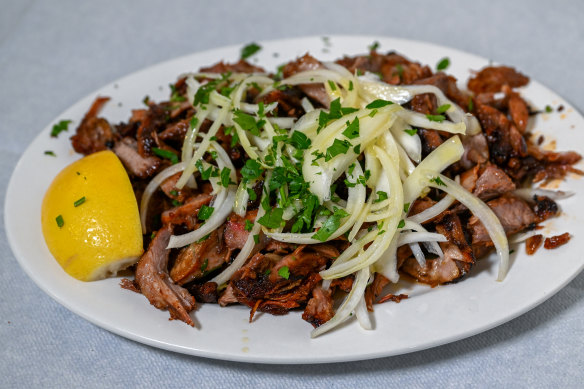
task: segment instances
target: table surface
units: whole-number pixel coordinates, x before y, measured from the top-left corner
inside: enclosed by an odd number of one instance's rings
[[[457,1],[428,2],[416,1],[393,2],[315,1],[308,0],[258,2],[253,0],[201,2],[184,1],[71,1],[0,0],[0,129],[7,137],[0,145],[0,179],[5,187],[18,158],[41,129],[67,107],[99,87],[129,73],[167,59],[215,47],[261,40],[311,35],[354,34],[400,37],[450,46],[514,66],[549,87],[571,102],[580,112],[584,112],[581,71],[584,65],[584,24],[584,1],[501,1],[479,2]],[[307,387],[320,388],[365,387],[487,386],[546,387],[552,386],[575,387],[584,380],[584,275],[580,275],[560,292],[530,312],[490,331],[447,345],[402,356],[360,362],[319,365],[264,365],[228,362],[192,357],[156,349],[116,336],[83,320],[48,297],[24,274],[10,250],[2,222],[0,284],[0,387],[129,387],[151,385],[201,387]]]

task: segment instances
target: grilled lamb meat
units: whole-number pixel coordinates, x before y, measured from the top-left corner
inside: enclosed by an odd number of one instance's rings
[[[196,305],[194,297],[189,294],[187,290],[173,283],[169,276],[167,268],[170,250],[166,248],[170,239],[172,232],[172,225],[166,225],[158,231],[149,246],[147,251],[141,258],[136,268],[136,273],[135,280],[142,294],[147,297],[151,304],[157,308],[163,310],[167,309],[170,313],[170,319],[178,319],[194,327],[194,323],[189,315]]]
[[[115,142],[115,137],[111,127],[107,120],[97,116],[103,107],[110,99],[109,97],[97,97],[89,110],[85,115],[82,121],[76,130],[76,134],[71,137],[72,146],[76,152],[86,155],[111,148]]]
[[[329,320],[334,316],[332,293],[331,289],[325,290],[318,286],[316,286],[312,291],[312,297],[308,302],[302,316],[304,320],[312,324],[315,328],[323,324]]]

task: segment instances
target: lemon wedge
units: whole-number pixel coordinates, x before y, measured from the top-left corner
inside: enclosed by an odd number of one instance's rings
[[[105,278],[135,263],[143,252],[143,239],[137,202],[128,176],[118,157],[112,151],[102,151],[85,157],[64,168],[55,178],[46,192],[42,205],[41,216],[42,229],[48,248],[57,261],[68,274],[82,281],[91,281]]]

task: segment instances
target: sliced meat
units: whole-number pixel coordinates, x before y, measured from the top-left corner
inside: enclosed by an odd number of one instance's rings
[[[284,66],[282,73],[285,78],[287,78],[297,73],[305,71],[318,69],[323,67],[320,61],[308,54],[303,55],[305,56],[299,58],[295,61],[290,62]],[[309,98],[323,107],[328,108],[330,104],[330,99],[323,85],[321,84],[302,84],[298,86]]]
[[[518,72],[514,68],[503,66],[491,66],[484,68],[477,73],[476,73],[474,77],[470,78],[467,85],[469,90],[470,90],[476,94],[487,92],[499,92],[504,85],[508,85],[512,88],[520,87],[525,85],[529,82],[529,78]]]
[[[200,208],[204,205],[208,205],[214,197],[209,194],[199,194],[188,199],[184,204],[167,210],[162,213],[161,218],[163,224],[184,225],[190,230],[194,229],[198,222],[197,218]]]
[[[482,132],[476,135],[468,136],[462,136],[462,141],[464,149],[464,153],[461,159],[461,163],[464,169],[469,169],[477,164],[482,164],[489,160],[489,150],[488,146],[487,139]]]
[[[272,283],[276,283],[284,278],[280,273],[281,268],[288,267],[289,279],[304,277],[314,272],[323,270],[328,261],[332,257],[323,255],[323,253],[313,252],[314,248],[310,246],[301,245],[292,253],[283,257],[272,267],[269,275],[269,279]],[[338,256],[338,251],[337,253],[334,257]]]
[[[170,313],[170,319],[178,319],[190,325],[195,326],[189,314],[196,306],[194,297],[189,294],[187,290],[173,283],[169,276],[167,268],[170,249],[166,249],[172,233],[172,226],[166,225],[156,233],[146,252],[141,258],[136,268],[136,282],[142,294],[147,297],[151,304],[157,308],[163,310],[167,309]]]
[[[76,134],[70,138],[75,151],[82,154],[87,155],[113,147],[115,139],[112,129],[107,120],[97,117],[102,108],[111,99],[108,97],[97,97],[76,130]]]
[[[458,88],[456,78],[448,75],[442,72],[438,72],[432,76],[415,80],[412,84],[423,85],[433,85],[437,87],[450,99],[466,111],[469,105],[470,96]]]
[[[473,192],[475,195],[483,200],[487,200],[516,189],[515,185],[509,176],[503,171],[494,165],[488,164],[477,180],[475,188]]]
[[[190,119],[185,119],[173,124],[167,127],[157,135],[160,140],[167,141],[169,140],[179,142],[183,142],[190,125]]]
[[[508,104],[509,108],[509,113],[516,127],[522,134],[526,132],[529,115],[529,111],[527,105],[523,99],[517,93],[513,93],[510,99]]]
[[[415,278],[419,281],[434,286],[440,284],[459,281],[463,277],[468,274],[475,262],[475,258],[471,247],[467,241],[459,217],[453,213],[445,216],[440,224],[436,225],[436,231],[446,237],[448,242],[439,243],[445,255],[441,258],[427,260],[425,266],[421,267],[415,258],[411,257],[405,260],[400,269]]]
[[[181,190],[176,188],[176,184],[180,178],[183,172],[179,172],[170,177],[163,181],[159,188],[164,192],[164,194],[170,198],[179,202],[184,202],[186,198],[191,197],[193,192],[188,186],[184,186]]]
[[[302,319],[312,324],[315,328],[330,320],[334,315],[332,294],[331,289],[323,290],[319,285],[312,290],[312,297],[308,302],[302,316]]]
[[[460,174],[460,184],[468,191],[472,193],[475,189],[479,175],[480,166],[475,164],[475,167],[468,170]]]
[[[500,221],[507,235],[510,235],[524,230],[533,226],[537,219],[535,214],[526,202],[518,197],[508,194],[487,202],[487,204],[493,211]],[[472,234],[472,244],[491,246],[493,244],[489,236],[487,231],[478,218],[472,216],[469,220],[468,226]]]
[[[260,101],[267,105],[274,102],[278,103],[275,113],[275,116],[295,117],[300,117],[304,112],[301,101],[302,96],[298,89],[291,88],[293,89],[280,90],[276,89],[260,97],[258,102]],[[318,99],[322,99],[320,95]]]
[[[228,284],[224,291],[221,295],[218,300],[218,304],[223,307],[224,307],[230,304],[234,304],[239,303],[239,302],[236,296],[235,297],[233,286],[230,284]]]
[[[231,250],[224,246],[218,230],[214,230],[209,236],[201,242],[195,242],[184,248],[180,251],[176,260],[170,272],[171,279],[179,285],[183,285],[203,276],[210,272],[219,268],[230,259]]]
[[[224,239],[227,246],[231,249],[242,249],[249,236],[249,231],[246,230],[246,220],[249,222],[254,223],[257,215],[257,210],[247,211],[245,218],[243,218],[235,213],[233,213],[229,216],[225,226]]]
[[[136,177],[144,179],[154,174],[160,166],[161,162],[158,158],[151,156],[144,157],[138,153],[137,143],[135,139],[129,137],[125,137],[120,141],[116,142],[113,151],[118,156],[129,173]]]

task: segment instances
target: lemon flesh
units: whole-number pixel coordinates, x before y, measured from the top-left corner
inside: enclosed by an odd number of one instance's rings
[[[77,279],[84,281],[91,281],[105,278],[135,263],[143,252],[143,239],[137,202],[128,176],[118,157],[112,151],[102,151],[85,157],[64,168],[55,178],[46,193],[42,204],[41,217],[42,228],[46,243],[51,253],[66,272]]]

